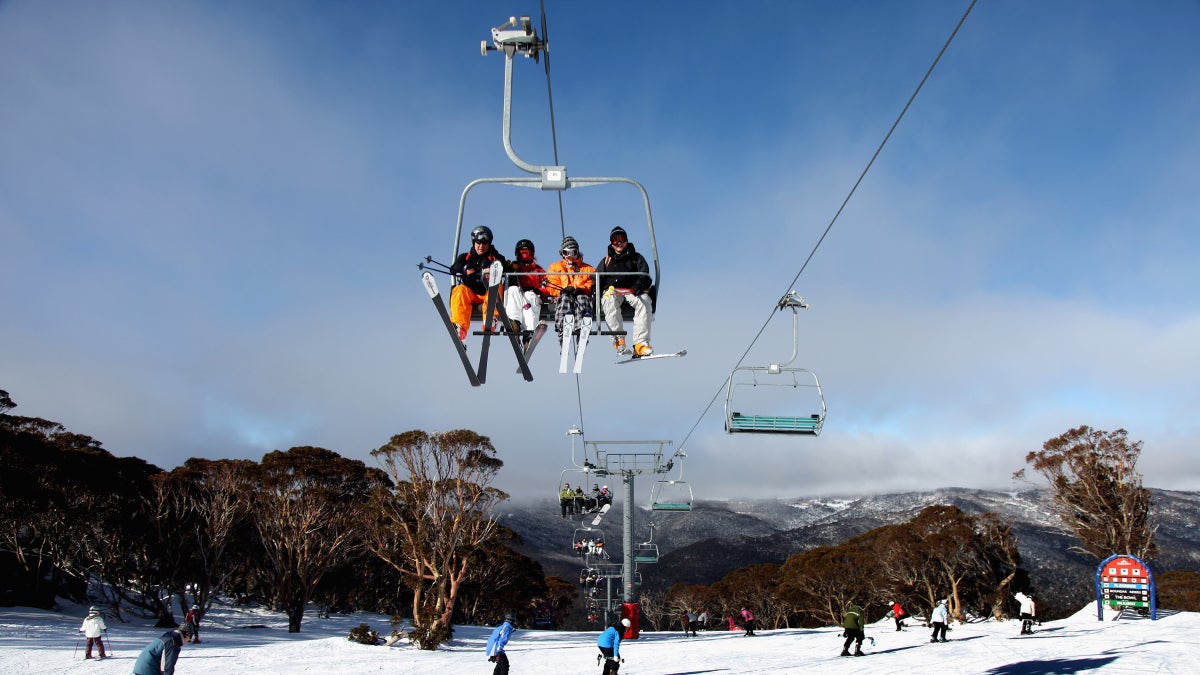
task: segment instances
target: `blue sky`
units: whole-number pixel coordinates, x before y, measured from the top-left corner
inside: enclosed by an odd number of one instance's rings
[[[468,427],[492,437],[507,465],[498,485],[517,495],[549,493],[570,461],[567,427],[580,424],[592,440],[671,439],[688,453],[685,475],[701,498],[887,491],[947,486],[1008,487],[1028,452],[1075,425],[1126,430],[1145,445],[1140,467],[1152,487],[1196,489],[1200,315],[1196,304],[1200,157],[1200,63],[1194,56],[1200,9],[1194,2],[980,2],[795,287],[812,305],[802,316],[799,364],[819,373],[830,409],[825,433],[816,439],[727,436],[722,431],[722,383],[762,327],[961,15],[967,2],[547,3],[559,158],[573,176],[632,176],[650,191],[663,277],[652,342],[660,352],[687,347],[688,358],[616,367],[604,344],[594,343],[582,377],[559,376],[552,348],[538,351],[532,385],[511,374],[512,356],[496,351],[489,385],[471,390],[421,286],[416,265],[426,255],[449,260],[460,193],[473,178],[519,175],[500,145],[503,57],[480,57],[477,44],[510,15],[537,15],[538,3],[36,2],[0,3],[0,315],[0,381],[24,414],[55,419],[120,455],[138,455],[168,469],[192,456],[257,458],[273,449],[315,444],[361,459],[397,432]],[[495,187],[471,193],[465,222],[492,226],[502,250],[529,236],[548,265],[562,233],[553,194]],[[633,191],[593,187],[564,194],[566,228],[594,264],[613,225],[622,224],[645,250],[645,220]],[[542,66],[516,62],[513,146],[527,162],[553,163]],[[791,351],[791,315],[775,314],[745,361],[748,366],[786,359]]]

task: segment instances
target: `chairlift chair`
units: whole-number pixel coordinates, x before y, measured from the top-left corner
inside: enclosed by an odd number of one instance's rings
[[[684,480],[661,480],[655,482],[652,487],[651,500],[651,509],[657,511],[674,511],[683,512],[692,510],[693,494],[690,485]]]
[[[656,302],[661,283],[661,270],[648,193],[638,181],[623,177],[569,177],[565,165],[541,165],[527,161],[517,155],[511,142],[511,126],[513,91],[512,83],[514,57],[518,55],[537,61],[538,54],[549,49],[543,35],[540,39],[526,16],[518,22],[513,19],[492,31],[493,46],[484,41],[481,50],[485,57],[490,51],[504,52],[505,58],[504,89],[502,123],[502,142],[507,156],[517,168],[529,175],[512,177],[490,177],[473,180],[461,191],[450,261],[456,260],[463,242],[463,225],[468,197],[476,187],[487,184],[529,188],[558,195],[570,189],[603,185],[626,185],[635,189],[640,197],[648,228],[645,240],[639,240],[639,250],[647,259],[652,277],[651,298]],[[472,368],[463,353],[462,357],[472,385],[477,387],[486,380],[486,357],[481,354],[478,369]],[[562,233],[552,235],[523,231],[512,240],[525,236],[542,236],[543,242],[557,240]],[[542,320],[553,320],[553,303],[546,302],[542,309]],[[522,355],[518,352],[517,357],[528,381],[532,379]],[[598,319],[602,289],[597,284],[595,302]],[[482,308],[477,306],[472,310],[473,320],[483,320]],[[431,298],[437,296],[430,274],[426,283]],[[600,320],[592,324],[593,333],[612,334],[602,329]],[[501,321],[498,328],[503,333],[511,333],[507,321]],[[520,351],[513,336],[514,353]],[[623,305],[623,314],[631,310]],[[475,334],[487,334],[486,329]]]
[[[793,352],[789,361],[757,367],[736,367],[729,376],[725,406],[725,430],[730,433],[773,433],[817,436],[821,432],[826,414],[826,406],[820,382],[816,374],[807,368],[789,367],[796,358],[798,351],[798,309],[808,309],[807,303],[795,291],[791,291],[779,301],[778,309],[790,308],[793,312]],[[748,404],[752,405],[753,413],[742,413]]]

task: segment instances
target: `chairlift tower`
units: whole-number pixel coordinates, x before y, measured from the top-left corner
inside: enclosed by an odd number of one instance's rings
[[[653,475],[658,476],[671,472],[674,467],[674,456],[665,456],[664,449],[673,444],[671,440],[626,440],[622,441],[583,441],[590,457],[594,457],[594,473],[603,476],[619,476],[622,482],[624,499],[622,507],[622,602],[627,603],[636,602],[637,594],[635,587],[635,550],[633,538],[636,518],[634,480],[641,475]]]

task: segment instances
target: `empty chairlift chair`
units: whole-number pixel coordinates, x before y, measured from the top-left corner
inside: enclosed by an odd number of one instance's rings
[[[826,407],[819,379],[810,369],[788,367],[795,359],[798,352],[798,309],[807,308],[804,299],[792,291],[780,301],[778,309],[790,308],[793,312],[793,353],[790,359],[783,363],[757,367],[737,367],[730,375],[727,386],[725,430],[730,433],[747,432],[794,434],[814,436],[821,434],[826,413]],[[740,410],[754,410],[746,414]]]

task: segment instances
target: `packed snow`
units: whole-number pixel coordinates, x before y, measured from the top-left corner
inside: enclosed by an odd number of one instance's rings
[[[864,657],[839,657],[842,641],[838,628],[761,630],[747,638],[739,632],[701,631],[696,638],[677,632],[646,632],[622,644],[622,675],[657,675],[767,673],[983,673],[995,675],[1041,675],[1097,671],[1105,673],[1194,673],[1200,613],[1175,613],[1151,620],[1097,620],[1093,605],[1064,620],[1043,623],[1033,635],[1021,636],[1019,621],[952,624],[948,643],[930,644],[928,629],[917,625],[897,633],[890,619],[868,626]],[[201,623],[202,644],[184,645],[175,673],[182,675],[206,674],[289,675],[300,673],[396,673],[489,674],[494,667],[483,654],[489,627],[457,626],[453,640],[435,651],[422,651],[403,641],[392,647],[363,645],[346,640],[350,629],[364,622],[385,636],[391,631],[387,616],[360,614],[319,618],[313,612],[306,616],[300,634],[288,634],[284,615],[238,608],[214,607]],[[62,612],[22,608],[0,608],[0,674],[129,673],[140,649],[164,631],[142,622],[123,623],[107,618],[114,656],[84,663],[83,638],[77,631],[87,608],[64,605]],[[513,674],[599,673],[595,632],[517,630],[507,649]]]

